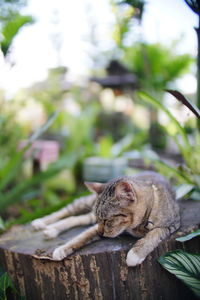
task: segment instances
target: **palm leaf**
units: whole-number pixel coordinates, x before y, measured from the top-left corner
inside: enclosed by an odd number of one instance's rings
[[[159,263],[168,271],[184,282],[195,294],[198,297],[200,297],[200,254],[191,254],[181,250],[176,250],[178,251],[173,251],[169,252],[162,256],[158,259]]]

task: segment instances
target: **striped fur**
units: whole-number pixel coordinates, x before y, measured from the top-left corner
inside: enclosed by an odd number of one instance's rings
[[[32,226],[36,229],[42,229],[46,238],[53,238],[62,232],[75,226],[84,225],[94,225],[70,241],[54,250],[53,259],[60,260],[86,244],[102,236],[113,238],[126,231],[133,236],[140,238],[127,254],[127,265],[132,266],[140,264],[146,257],[149,253],[155,249],[161,241],[178,229],[180,225],[180,220],[179,209],[174,194],[170,185],[166,179],[159,174],[152,172],[143,172],[135,177],[125,176],[114,179],[105,184],[97,183],[86,183],[86,185],[93,194],[88,196],[77,199],[71,204],[60,210],[50,215],[32,222]]]

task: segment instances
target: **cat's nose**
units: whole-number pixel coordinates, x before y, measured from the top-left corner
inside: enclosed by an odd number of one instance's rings
[[[100,223],[99,225],[98,223],[98,230],[97,231],[99,236],[103,236],[104,232],[104,225]]]

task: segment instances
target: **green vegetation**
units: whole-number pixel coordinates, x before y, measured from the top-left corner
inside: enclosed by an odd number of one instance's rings
[[[193,254],[186,252],[182,250],[177,250],[175,251],[171,251],[162,256],[158,259],[159,263],[168,271],[173,274],[187,285],[194,293],[197,297],[200,297],[200,254]],[[199,236],[200,234],[200,230],[197,230],[180,238],[176,238],[177,241],[182,242],[187,242],[187,241]]]
[[[29,149],[33,142],[51,125],[53,120],[56,118],[57,114],[52,115],[48,121],[35,133],[28,140],[27,144],[21,151],[17,150],[17,145],[10,158],[4,163],[2,163],[0,170],[0,208],[2,212],[7,206],[13,203],[18,201],[23,198],[27,192],[30,192],[30,189],[42,181],[44,181],[58,172],[62,168],[57,164],[52,166],[46,171],[37,174],[28,179],[22,178],[18,179],[21,172],[25,152]],[[4,151],[1,155],[1,161],[4,161]]]
[[[177,198],[200,200],[200,133],[197,129],[196,119],[190,118],[186,124],[178,123],[178,116],[181,112],[182,104],[186,106],[199,118],[200,94],[200,51],[198,51],[198,76],[197,107],[177,91],[167,90],[182,103],[174,114],[165,103],[164,98],[165,89],[174,88],[179,77],[190,72],[194,58],[187,54],[178,54],[176,47],[180,42],[169,42],[167,46],[159,43],[149,44],[141,39],[134,28],[140,26],[146,2],[142,0],[110,0],[115,21],[112,34],[113,50],[99,54],[94,36],[93,45],[97,53],[92,53],[91,57],[99,63],[110,58],[117,59],[126,66],[129,71],[136,75],[138,83],[137,92],[128,90],[119,91],[118,96],[114,97],[115,91],[110,89],[105,96],[101,88],[89,82],[68,82],[67,75],[68,67],[60,66],[50,69],[47,77],[43,82],[39,82],[28,88],[20,91],[10,99],[5,99],[6,90],[0,92],[0,233],[14,224],[22,224],[57,210],[69,203],[79,196],[87,194],[83,186],[83,167],[85,159],[92,156],[97,156],[105,158],[114,158],[123,156],[125,152],[137,150],[138,155],[147,165],[151,164],[162,174],[169,178],[176,186],[176,192]],[[23,9],[26,5],[26,0],[0,0],[0,46],[6,62],[10,55],[14,39],[22,28],[35,22],[33,17],[22,13]],[[179,278],[192,289],[196,296],[200,296],[200,255],[177,250],[166,254],[159,258],[159,263],[170,272]],[[28,158],[27,152],[38,139],[57,141],[60,151],[58,159],[47,167],[33,172],[34,150]],[[7,273],[0,270],[0,299],[7,300],[7,292],[17,293]],[[200,16],[199,1],[191,0],[185,0],[189,7]],[[185,242],[200,235],[200,229],[184,237],[176,238],[180,242]],[[178,155],[174,157],[168,142],[173,140]],[[173,163],[171,164],[162,159],[166,153]],[[94,74],[103,74],[106,70],[90,70]],[[26,146],[20,150],[19,146],[22,141],[26,141]],[[200,45],[200,29],[197,27],[198,42]],[[95,35],[94,25],[91,32]]]
[[[200,107],[200,1],[198,0],[184,0],[187,5],[189,6],[192,11],[198,15],[199,23],[197,28],[195,28],[197,35],[198,50],[197,57],[197,97],[196,95],[197,101],[197,105],[199,109]],[[198,121],[198,127],[200,131],[200,121]]]
[[[30,16],[28,15],[24,15],[20,14],[20,10],[26,5],[26,2],[22,0],[1,0],[0,3],[1,10],[0,17],[0,32],[1,36],[0,41],[0,46],[4,56],[7,56],[12,45],[12,43],[14,39],[22,27],[33,23],[34,19]]]
[[[176,54],[176,44],[174,43],[167,47],[163,45],[159,44],[149,44],[142,42],[138,42],[133,45],[124,49],[124,57],[123,59],[131,71],[133,71],[137,76],[139,83],[140,87],[146,91],[154,95],[161,101],[164,91],[169,85],[171,83],[182,75],[188,72],[192,62],[193,62],[193,58],[189,54],[184,54],[180,55]]]
[[[161,110],[164,112],[170,121],[170,126],[165,126],[166,133],[172,137],[178,148],[181,155],[184,160],[183,164],[177,167],[164,163],[157,155],[154,155],[153,163],[159,171],[165,175],[170,178],[174,178],[175,182],[180,184],[177,194],[183,195],[183,189],[186,194],[190,191],[190,197],[200,201],[200,159],[199,161],[200,153],[200,137],[197,129],[193,134],[193,139],[192,143],[186,128],[180,125],[175,116],[173,116],[169,109],[164,106],[161,102],[144,92],[140,91],[138,94],[141,99],[154,106],[154,108]],[[192,105],[193,109],[195,110],[198,116],[198,108]]]
[[[186,251],[176,250],[178,251],[173,251],[169,252],[163,256],[161,256],[158,260],[161,265],[168,271],[176,276],[181,280],[194,292],[197,297],[200,297],[200,254],[193,254],[185,252]]]

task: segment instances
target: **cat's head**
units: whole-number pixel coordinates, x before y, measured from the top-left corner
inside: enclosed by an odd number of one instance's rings
[[[95,212],[97,219],[98,227],[98,231],[100,235],[107,237],[116,237],[128,228],[132,228],[138,226],[137,222],[138,223],[136,214],[138,202],[137,195],[132,183],[126,177],[122,177],[111,181],[105,184],[93,182],[87,182],[85,183],[89,190],[97,194],[97,199],[95,207]]]

